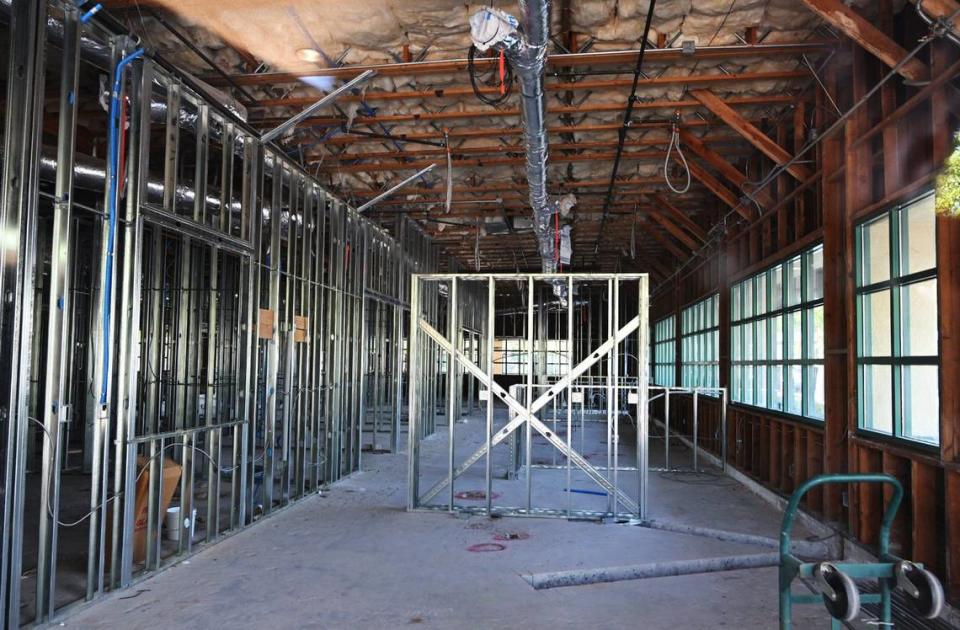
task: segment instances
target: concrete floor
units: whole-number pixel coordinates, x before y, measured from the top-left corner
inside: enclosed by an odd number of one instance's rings
[[[363,472],[193,556],[186,562],[66,616],[60,623],[73,628],[153,628],[158,626],[196,628],[391,628],[410,625],[428,628],[584,628],[641,627],[645,629],[773,628],[777,619],[776,568],[534,591],[520,576],[527,573],[763,552],[767,549],[625,525],[528,518],[489,518],[405,511],[406,454],[364,454]],[[728,477],[688,478],[651,474],[650,512],[654,517],[730,530],[776,536],[780,514]],[[795,614],[796,628],[830,627],[821,606],[806,606]],[[485,553],[468,552],[470,545],[493,542],[495,535],[522,533],[530,538],[504,541],[505,550]],[[447,442],[445,429],[424,442],[424,458],[444,460]],[[482,425],[477,417],[456,430],[477,431]]]

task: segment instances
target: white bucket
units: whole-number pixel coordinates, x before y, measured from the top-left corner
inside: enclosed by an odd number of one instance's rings
[[[167,539],[173,541],[180,541],[180,524],[179,522],[181,509],[180,506],[172,506],[167,509],[165,517],[165,526],[167,534]],[[186,519],[183,524],[190,531],[190,539],[193,539],[197,509],[192,509],[192,518]]]

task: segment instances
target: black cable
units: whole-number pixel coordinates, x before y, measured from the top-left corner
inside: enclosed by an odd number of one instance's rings
[[[607,189],[601,217],[601,223],[595,243],[594,254],[598,252],[599,244],[612,199],[613,191],[624,147],[627,130],[631,126],[634,104],[637,99],[636,95],[643,62],[648,42],[648,37],[655,8],[656,0],[650,0],[636,65],[633,78],[631,92],[629,96],[622,126],[619,131],[618,144],[609,184]]]
[[[514,82],[514,72],[512,67],[508,61],[504,58],[505,70],[505,75],[503,79],[503,84],[504,88],[503,93],[496,97],[492,98],[482,93],[478,84],[478,80],[475,65],[475,57],[477,50],[475,46],[471,45],[468,52],[468,73],[473,91],[476,97],[483,103],[496,107],[505,101],[512,93]],[[496,68],[489,79],[479,81],[486,86],[493,87],[492,79],[496,79]]]

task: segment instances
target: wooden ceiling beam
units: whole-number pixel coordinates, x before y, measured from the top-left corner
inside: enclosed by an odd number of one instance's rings
[[[699,181],[708,189],[722,201],[731,208],[735,208],[739,214],[748,220],[752,220],[753,214],[749,208],[742,207],[739,202],[739,197],[727,188],[721,182],[698,163],[691,160],[688,164],[692,176]]]
[[[699,247],[701,243],[691,236],[682,228],[673,222],[657,210],[651,208],[647,211],[648,216],[663,227],[669,233],[686,246],[692,251],[696,251]]]
[[[804,5],[823,19],[837,28],[855,42],[891,68],[895,67],[907,57],[907,51],[856,11],[837,0],[803,0]],[[927,80],[929,76],[929,68],[917,58],[908,59],[897,72],[907,80],[918,82]]]
[[[518,125],[509,127],[474,127],[452,128],[448,131],[450,139],[485,138],[498,138],[523,135],[523,127]],[[622,128],[622,122],[611,123],[547,126],[548,134],[563,134],[609,132],[616,132]],[[376,143],[381,144],[388,140],[360,135],[350,135],[349,131],[342,131],[337,135],[332,136],[317,143],[323,145],[349,145],[363,143]],[[425,131],[413,133],[394,133],[390,139],[399,142],[413,142],[420,140],[441,141],[444,137],[443,131]],[[640,122],[632,125],[630,131],[657,129],[670,129],[673,121],[660,121]],[[721,123],[696,119],[684,123],[684,127],[727,128]],[[752,119],[751,122],[760,122]]]
[[[697,89],[690,92],[693,97],[734,130],[741,134],[744,138],[777,164],[782,166],[792,158],[791,154],[771,139],[757,127],[748,121],[729,105],[734,102],[733,98],[721,99],[709,90]],[[788,172],[801,182],[806,181],[811,175],[810,170],[805,166],[795,163],[788,167]]]
[[[432,156],[446,156],[446,148],[437,146],[423,149],[379,151],[343,153],[336,156],[340,160],[387,158],[401,159]],[[483,146],[451,147],[451,155],[455,160],[465,155],[500,154],[514,152],[525,153],[525,147],[522,143],[514,144],[498,144]],[[568,142],[550,143],[550,152],[563,151],[575,151],[593,149],[615,148],[619,144],[616,139],[600,141]],[[624,141],[624,148],[639,147],[660,147],[667,144],[667,140],[662,138],[644,138],[644,139]],[[739,135],[727,135],[719,137],[713,137],[703,140],[714,145],[721,144],[738,144],[744,141]],[[323,157],[329,159],[329,155],[324,153],[306,153],[306,160],[319,159]]]
[[[466,72],[468,63],[466,58],[461,59],[345,66],[336,68],[314,68],[297,72],[250,73],[233,75],[231,79],[241,85],[275,86],[284,84],[301,83],[304,78],[327,77],[350,79],[368,70],[374,70],[381,76],[412,76]],[[653,65],[702,60],[719,60],[780,57],[796,57],[828,53],[835,47],[835,43],[822,41],[788,42],[770,44],[699,47],[693,54],[686,54],[679,48],[650,49],[645,52],[645,64]],[[547,59],[547,71],[571,67],[596,66],[624,66],[624,73],[632,72],[639,50],[623,50],[549,55]],[[475,67],[482,71],[496,68],[497,58],[485,58],[475,59]],[[206,75],[199,77],[211,85],[222,87],[229,84],[224,78],[217,75]]]
[[[684,261],[689,257],[689,253],[675,243],[667,236],[661,233],[657,227],[647,222],[641,218],[637,218],[637,225],[644,228],[644,234],[650,235],[657,241],[672,255],[679,261]]]
[[[661,193],[654,193],[649,196],[659,208],[665,211],[671,218],[688,231],[702,243],[705,243],[707,239],[707,232],[698,224],[684,212],[673,204],[666,196]]]
[[[683,129],[680,133],[681,142],[695,154],[712,167],[724,177],[736,186],[738,190],[744,191],[748,186],[748,180],[745,174],[731,164],[722,156],[707,146],[708,139],[697,136]],[[763,208],[772,208],[775,204],[774,200],[766,190],[756,191],[755,197]]]
[[[526,184],[513,184],[504,182],[489,184],[483,184],[475,186],[453,187],[453,194],[490,192],[501,191],[522,191],[526,189]],[[594,180],[562,181],[550,185],[564,193],[583,188],[606,188],[609,184],[609,179],[592,179]],[[618,187],[659,185],[663,183],[662,177],[650,177],[644,178],[617,180]],[[410,187],[397,190],[395,195],[431,195],[442,194],[443,190],[439,188]],[[355,197],[374,197],[382,193],[382,190],[353,190],[349,192]]]
[[[427,160],[423,161],[398,161],[352,164],[330,163],[324,160],[324,165],[316,169],[310,168],[313,172],[330,173],[393,172],[393,171],[420,170],[432,164],[445,167],[444,160]],[[526,156],[518,157],[470,158],[451,161],[454,168],[478,168],[525,164]],[[577,154],[554,154],[550,156],[550,163],[600,162],[613,161],[618,153],[611,151],[609,152],[588,152]],[[663,163],[667,151],[635,151],[631,152],[622,152],[620,160],[625,161],[638,161],[651,160]],[[747,154],[740,150],[730,150],[729,154]]]
[[[750,72],[725,74],[669,75],[641,79],[637,84],[642,87],[651,87],[675,85],[706,85],[763,81],[785,81],[810,78],[809,70],[790,70],[784,71]],[[475,93],[472,86],[455,86],[402,91],[377,91],[369,90],[361,94],[347,94],[339,97],[338,102],[370,102],[418,99],[473,97]],[[548,92],[594,91],[627,88],[632,86],[632,79],[587,80],[575,82],[551,82],[545,84],[544,89]],[[250,109],[281,107],[304,107],[312,104],[318,100],[320,92],[307,96],[298,96],[257,100]],[[477,86],[480,93],[490,95],[499,95],[499,87]]]
[[[351,126],[374,125],[387,123],[463,120],[511,117],[518,117],[522,114],[519,108],[427,112],[408,114],[389,114],[357,117],[350,121]],[[769,94],[757,96],[735,96],[727,98],[724,104],[731,112],[735,112],[729,105],[789,105],[797,102],[798,97],[787,94]],[[607,103],[575,106],[557,105],[547,107],[547,114],[556,115],[569,115],[607,113],[621,113],[624,105],[617,103]],[[634,105],[635,110],[670,110],[699,108],[703,104],[696,99],[672,100],[671,99],[639,102]],[[343,117],[318,116],[305,118],[297,127],[301,128],[321,126],[338,127],[348,124],[347,118]],[[251,125],[259,127],[274,127],[286,121],[285,117],[269,117],[249,120]]]

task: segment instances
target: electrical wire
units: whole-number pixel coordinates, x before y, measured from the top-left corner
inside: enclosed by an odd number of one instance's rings
[[[679,125],[674,121],[671,132],[671,136],[664,162],[664,179],[669,189],[676,194],[682,194],[687,192],[691,185],[691,175],[689,167],[681,148],[679,136]],[[685,185],[679,188],[675,187],[670,178],[669,172],[670,158],[675,147],[681,163],[682,162],[686,175]]]
[[[495,107],[506,101],[512,93],[515,76],[512,66],[505,58],[497,65],[505,72],[499,83],[499,95],[495,97],[489,97],[481,91],[480,83],[489,88],[493,86],[492,80],[497,78],[495,70],[492,77],[485,80],[478,77],[475,65],[476,47],[471,45],[468,52],[467,66],[471,84],[474,94],[480,101],[491,106]]]
[[[880,88],[898,74],[901,68],[912,59],[933,40],[943,36],[939,26],[939,21],[930,30],[928,34],[920,38],[918,44],[911,49],[878,80],[876,84],[854,103],[823,132],[810,139],[787,161],[775,167],[760,180],[754,190],[746,191],[738,204],[721,217],[711,230],[711,238],[686,261],[660,282],[660,284],[650,297],[656,297],[667,286],[668,281],[679,276],[696,257],[718,241],[725,233],[726,221],[735,215],[743,207],[745,202],[757,204],[756,195],[784,173],[803,156],[826,139],[834,135],[851,115],[858,110],[873,97]],[[950,22],[960,15],[959,8],[944,20]]]
[[[100,506],[88,512],[76,520],[68,523],[58,520],[49,504],[49,497],[47,497],[46,506],[48,514],[59,526],[68,528],[78,526],[96,512],[105,509],[109,503],[123,495],[125,491],[122,490],[101,502]],[[156,453],[146,460],[133,482],[134,486],[148,469],[147,465],[170,448],[180,447],[190,449],[195,452],[199,452],[209,459],[211,463],[216,463],[212,455],[200,447],[175,442],[166,445]],[[29,420],[37,424],[42,429],[52,446],[53,440],[47,428],[39,419],[28,416]],[[218,467],[219,474],[231,473],[243,466],[243,462],[229,468]],[[264,455],[258,459],[254,459],[249,463],[254,464],[263,460]]]
[[[643,32],[641,38],[641,47],[638,55],[633,77],[631,93],[628,99],[623,121],[619,131],[618,144],[610,179],[606,193],[601,218],[600,227],[597,233],[594,249],[594,255],[598,253],[600,240],[609,211],[612,200],[613,192],[625,144],[627,130],[631,127],[634,106],[637,99],[637,91],[646,49],[648,45],[649,33],[657,0],[650,0]]]

